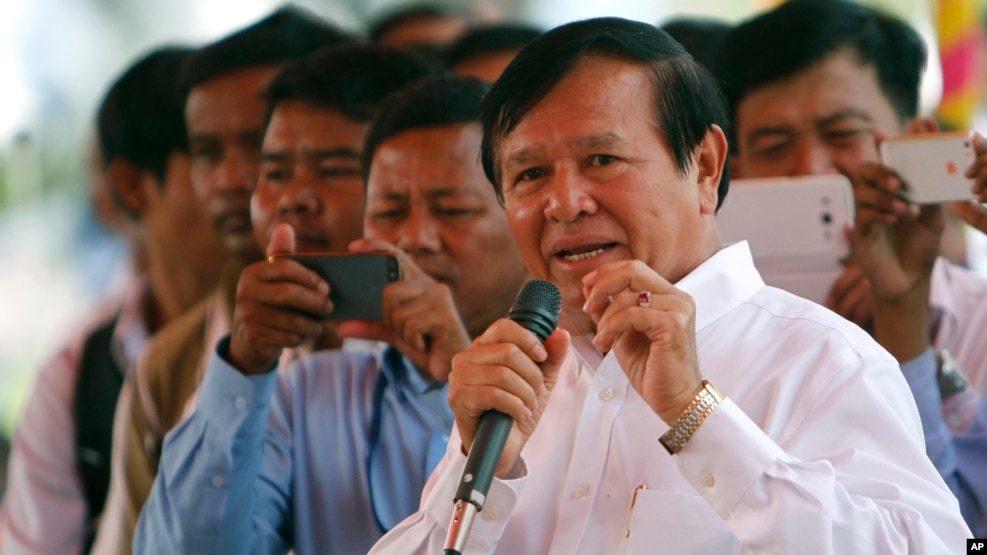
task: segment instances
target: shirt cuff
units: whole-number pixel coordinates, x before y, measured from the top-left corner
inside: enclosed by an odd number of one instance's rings
[[[491,553],[497,545],[505,530],[508,520],[516,505],[521,491],[527,480],[527,470],[522,459],[521,465],[522,477],[511,480],[502,480],[495,478],[492,482],[482,509],[476,516],[467,541],[468,552]],[[448,531],[454,505],[453,501],[466,463],[466,459],[458,445],[446,451],[446,458],[440,466],[444,471],[440,479],[440,486],[425,500],[423,511],[438,523],[439,528]]]
[[[785,452],[736,405],[726,397],[710,414],[685,445],[674,458],[682,475],[711,505],[722,518],[726,519],[745,493],[764,473],[773,462],[785,456]]]
[[[196,411],[208,421],[225,423],[216,429],[226,429],[232,435],[262,432],[266,424],[268,408],[277,376],[277,370],[258,375],[247,376],[232,366],[220,353],[227,352],[229,340],[228,334],[217,344],[217,348],[211,355],[198,397]]]

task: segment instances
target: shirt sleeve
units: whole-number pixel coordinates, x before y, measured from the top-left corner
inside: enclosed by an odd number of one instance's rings
[[[0,513],[0,552],[9,555],[78,554],[81,550],[84,537],[87,509],[81,481],[77,470],[75,421],[73,413],[74,397],[82,348],[81,341],[69,346],[40,368],[14,434],[7,478],[8,487]]]
[[[959,502],[961,511],[976,537],[984,537],[987,533],[987,515],[984,510],[987,503],[987,452],[987,399],[971,391],[967,393],[977,396],[977,407],[975,419],[970,427],[962,433],[953,434],[943,418],[940,391],[936,377],[937,367],[933,351],[930,347],[918,357],[901,364],[901,370],[916,401],[923,428],[927,454]]]
[[[851,553],[875,552],[960,553],[970,532],[959,519],[954,518],[956,501],[924,458],[917,414],[895,363],[866,361],[844,367],[836,379],[791,414],[792,430],[783,437],[771,438],[728,398],[716,408],[675,458],[682,475],[714,508],[741,543],[752,552],[786,552]]]
[[[195,413],[166,436],[158,473],[150,496],[141,513],[135,533],[133,548],[136,553],[274,553],[287,551],[283,539],[275,531],[283,528],[281,523],[272,521],[277,515],[261,515],[255,508],[266,504],[257,498],[259,469],[265,454],[265,430],[277,373],[273,371],[257,376],[245,376],[218,355],[227,351],[228,337],[220,342],[210,361],[200,390]]]

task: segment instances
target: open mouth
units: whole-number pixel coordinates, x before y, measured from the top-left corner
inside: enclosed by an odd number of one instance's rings
[[[608,250],[612,249],[617,243],[609,243],[601,245],[589,245],[565,249],[556,253],[556,256],[571,262],[577,262],[587,260],[599,255]]]

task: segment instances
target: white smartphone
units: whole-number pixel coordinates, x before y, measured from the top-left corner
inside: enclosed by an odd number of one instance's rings
[[[904,198],[915,204],[935,204],[968,200],[974,198],[972,191],[973,181],[963,174],[974,161],[974,153],[969,132],[950,132],[907,135],[887,138],[880,144],[880,154],[883,163],[895,171],[905,183]]]
[[[852,188],[848,179],[839,173],[833,175],[731,180],[728,194],[717,215],[721,238],[725,244],[747,239],[757,267],[766,283],[822,304],[835,279],[843,272],[842,262],[849,253],[849,244],[844,231],[853,221],[854,214]]]

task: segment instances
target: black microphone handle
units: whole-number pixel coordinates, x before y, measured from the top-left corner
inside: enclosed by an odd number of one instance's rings
[[[471,502],[482,508],[502,453],[513,424],[513,419],[507,414],[494,410],[488,410],[481,415],[473,442],[473,446],[482,445],[488,446],[486,450],[478,449],[471,449],[467,458],[462,478],[453,501],[463,500]]]

